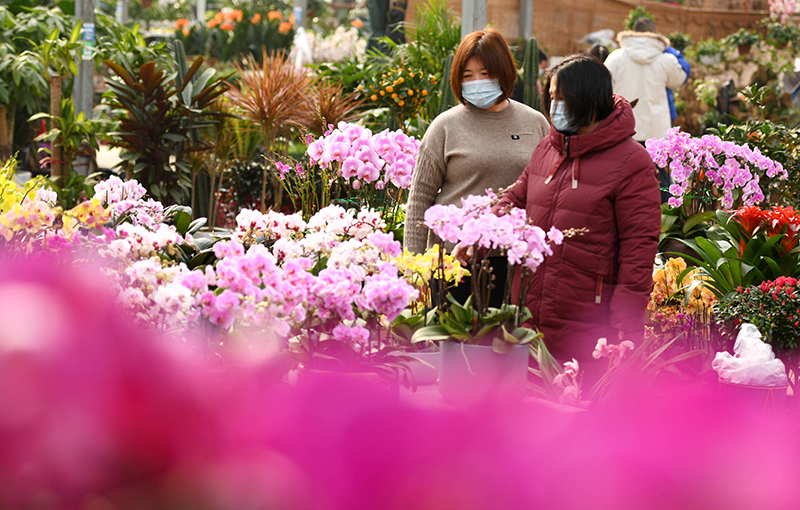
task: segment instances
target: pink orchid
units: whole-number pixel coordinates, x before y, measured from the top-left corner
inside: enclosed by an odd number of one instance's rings
[[[603,338],[598,339],[595,349],[592,354],[593,359],[599,359],[602,357],[609,357],[612,352],[607,343],[607,338],[603,337]]]
[[[344,179],[349,179],[355,176],[359,167],[362,165],[361,161],[356,158],[352,156],[348,156],[345,160],[341,168],[340,174]]]
[[[577,360],[573,357],[572,361],[568,361],[564,363],[565,372],[573,376],[577,376],[579,372],[579,364]]]
[[[380,170],[372,164],[368,163],[361,166],[357,169],[357,176],[366,182],[374,182],[379,178],[380,174]]]
[[[308,145],[306,153],[313,162],[319,161],[322,157],[324,150],[324,146],[321,140],[317,140]]]

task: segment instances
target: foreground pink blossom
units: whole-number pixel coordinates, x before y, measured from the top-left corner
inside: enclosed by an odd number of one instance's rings
[[[278,353],[261,361],[213,371],[186,355],[185,344],[153,339],[133,328],[113,307],[99,276],[67,270],[42,257],[35,261],[2,262],[0,272],[0,508],[85,508],[316,509],[575,509],[795,509],[800,493],[796,478],[800,441],[795,418],[738,407],[720,400],[715,388],[696,380],[688,390],[631,380],[603,407],[573,414],[531,401],[510,406],[489,402],[467,409],[431,405],[354,384],[341,377],[311,381],[293,387],[281,381],[287,361]]]

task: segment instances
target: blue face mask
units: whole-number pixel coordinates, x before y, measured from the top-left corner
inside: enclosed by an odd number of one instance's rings
[[[503,94],[497,79],[479,79],[481,80],[466,81],[462,82],[462,97],[467,101],[479,108],[484,109],[488,108],[494,105],[499,97]]]
[[[552,123],[556,130],[562,133],[575,133],[579,127],[578,125],[571,120],[567,111],[565,102],[553,100],[550,107],[550,115]]]

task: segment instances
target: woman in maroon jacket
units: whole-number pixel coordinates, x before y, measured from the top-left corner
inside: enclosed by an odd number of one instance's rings
[[[588,232],[564,240],[537,270],[528,289],[526,305],[532,313],[531,323],[544,332],[544,341],[556,358],[561,360],[578,359],[592,375],[591,356],[598,338],[607,337],[610,344],[626,338],[639,345],[643,335],[644,315],[652,284],[652,273],[660,229],[660,196],[656,168],[646,150],[632,138],[635,123],[631,105],[623,98],[612,94],[611,75],[602,63],[588,55],[576,55],[566,59],[552,69],[544,98],[553,122],[548,136],[540,142],[523,174],[494,210],[499,213],[510,207],[524,208],[532,222],[547,231],[552,225],[561,230],[586,228]]]

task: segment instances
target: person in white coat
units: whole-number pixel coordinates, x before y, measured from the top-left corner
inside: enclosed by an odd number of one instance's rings
[[[634,139],[643,142],[651,138],[665,137],[671,125],[670,112],[665,88],[673,90],[683,84],[687,77],[685,72],[675,56],[663,51],[670,46],[669,40],[655,31],[655,22],[646,18],[640,18],[634,25],[634,31],[626,31],[619,33],[617,38],[621,47],[609,55],[605,63],[612,76],[613,92],[623,97],[636,106],[633,109],[636,125]]]

